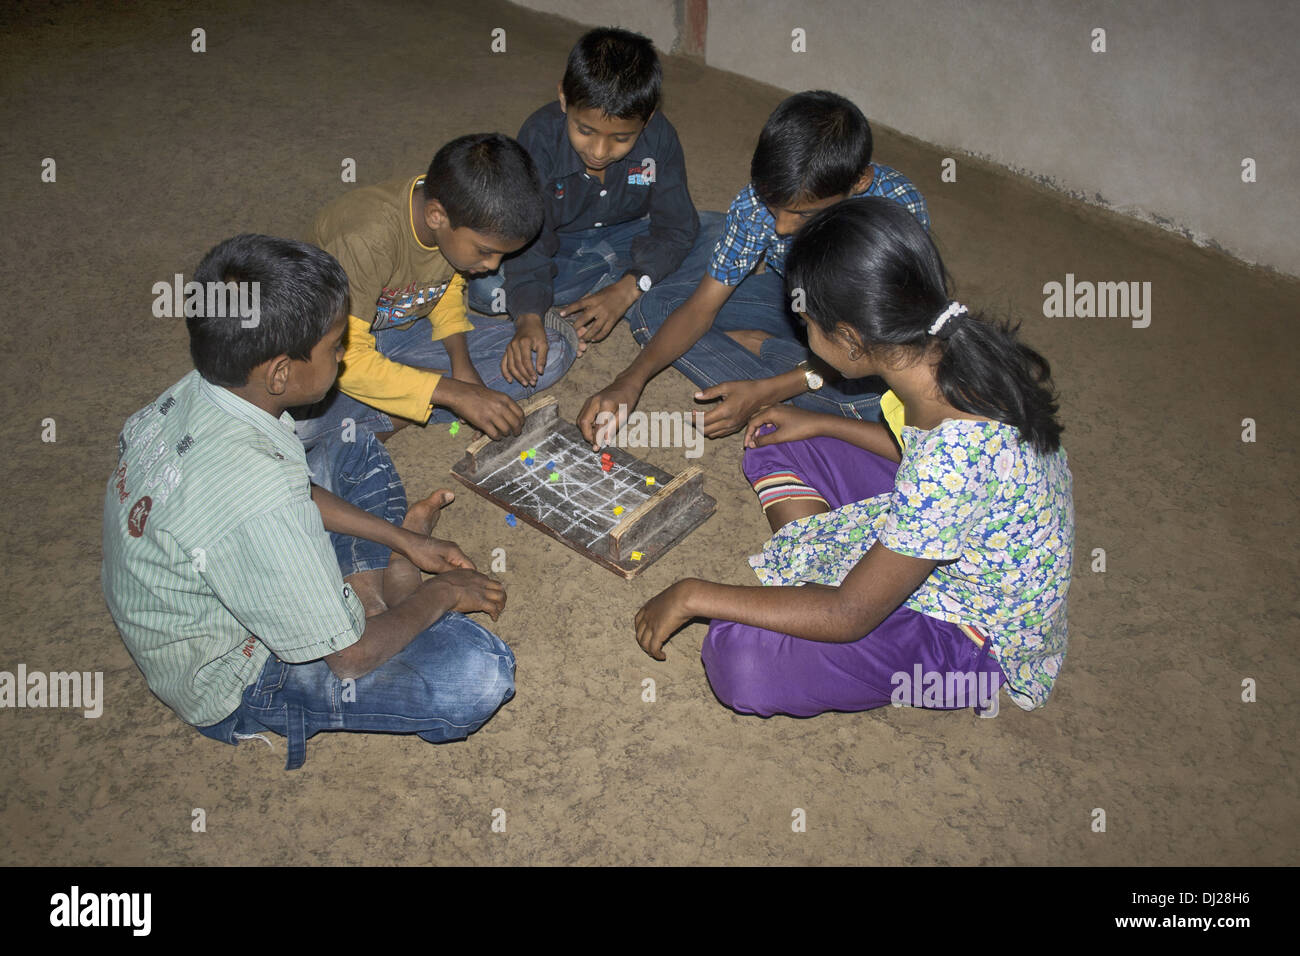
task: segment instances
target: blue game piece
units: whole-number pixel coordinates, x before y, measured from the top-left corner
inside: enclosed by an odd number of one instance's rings
[[[517,524],[517,517],[513,514],[507,514],[506,519],[506,523],[511,527],[515,527]]]
[[[555,461],[551,460],[547,462],[545,467],[549,471],[553,471],[555,468]]]

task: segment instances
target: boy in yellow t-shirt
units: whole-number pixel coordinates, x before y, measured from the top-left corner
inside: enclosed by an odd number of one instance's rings
[[[516,141],[500,134],[475,134],[454,139],[437,152],[426,174],[356,189],[327,206],[315,220],[310,240],[339,259],[349,279],[350,297],[346,351],[336,388],[319,404],[296,412],[298,436],[309,448],[332,431],[371,431],[383,438],[406,425],[464,420],[493,438],[520,433],[524,416],[517,402],[557,382],[576,358],[576,347],[558,331],[549,329],[546,368],[534,387],[506,381],[499,366],[516,329],[505,318],[466,318],[466,278],[496,271],[503,257],[524,247],[537,233],[543,218],[542,197],[533,162]]]

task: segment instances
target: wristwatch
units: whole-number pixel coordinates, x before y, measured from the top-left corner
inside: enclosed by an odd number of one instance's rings
[[[650,276],[644,273],[639,273],[633,270],[628,270],[624,275],[634,277],[637,286],[642,293],[649,291],[652,286],[653,282]]]
[[[799,363],[797,367],[803,371],[806,385],[808,389],[814,391],[820,389],[825,383],[824,378],[812,368],[809,362],[805,360]]]

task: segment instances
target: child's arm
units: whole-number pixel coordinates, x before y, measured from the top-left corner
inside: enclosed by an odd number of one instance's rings
[[[896,554],[877,542],[837,588],[813,584],[798,587],[729,586],[690,578],[679,581],[646,603],[635,616],[636,638],[643,651],[658,660],[665,660],[662,648],[674,632],[695,617],[733,621],[818,642],[849,643],[868,635],[927,578],[939,562]]]
[[[417,636],[437,621],[448,611],[454,610],[462,613],[487,612],[495,622],[506,604],[506,593],[503,584],[476,571],[457,569],[423,582],[399,604],[367,619],[364,631],[355,643],[324,658],[334,675],[340,679],[361,678],[400,652]]]
[[[787,405],[773,405],[754,414],[749,421],[745,438],[745,447],[756,447],[820,436],[834,437],[864,449],[893,462],[899,462],[902,458],[887,427],[879,423],[861,421],[827,413],[818,413]]]
[[[451,370],[451,375],[458,380],[482,386],[482,381],[470,358],[466,335],[462,332],[449,335],[441,340],[450,358]]]
[[[617,416],[629,412],[635,408],[647,383],[674,361],[686,353],[708,330],[735,287],[726,285],[706,275],[688,299],[670,315],[629,366],[607,387],[589,398],[580,412],[577,424],[585,440],[593,443],[596,448],[612,439],[624,420],[612,420],[598,435],[597,424],[602,412]]]
[[[459,568],[475,569],[473,562],[452,542],[418,534],[390,523],[377,516],[355,506],[314,483],[311,487],[312,500],[320,511],[325,529],[330,532],[357,537],[380,544],[405,557],[422,570],[432,573],[440,573]]]

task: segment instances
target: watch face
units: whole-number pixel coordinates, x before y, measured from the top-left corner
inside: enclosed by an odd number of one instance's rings
[[[805,374],[807,384],[810,390],[816,390],[821,388],[824,383],[824,379],[816,372],[808,369]]]
[[[648,291],[651,287],[652,281],[648,275],[641,275],[637,281],[638,286],[643,292]]]

